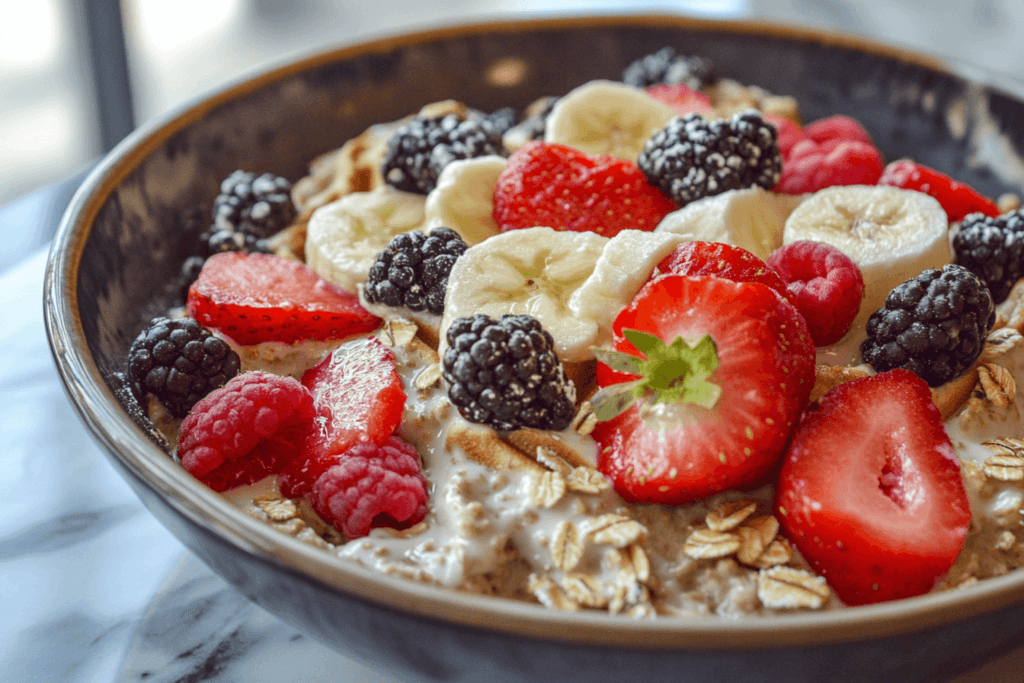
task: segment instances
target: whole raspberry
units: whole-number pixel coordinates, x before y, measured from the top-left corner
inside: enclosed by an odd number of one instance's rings
[[[286,458],[298,451],[312,428],[315,414],[313,396],[298,380],[262,372],[247,372],[239,375],[197,403],[181,425],[178,454],[185,469],[216,492],[242,485],[250,484],[279,471]]]
[[[421,521],[427,513],[428,483],[420,468],[417,451],[411,444],[393,436],[381,445],[368,441],[358,442],[337,458],[337,463],[321,475],[313,486],[311,500],[315,511],[350,539],[366,536],[371,527],[386,526],[404,529]]]
[[[832,245],[810,241],[796,241],[777,250],[768,259],[768,266],[777,272],[786,286],[789,298],[807,322],[815,345],[822,346],[835,343],[845,335],[859,310],[864,291],[863,277],[857,265],[846,255]]]

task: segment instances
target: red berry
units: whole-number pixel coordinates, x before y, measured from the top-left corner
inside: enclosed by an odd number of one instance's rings
[[[790,300],[806,320],[816,346],[832,344],[840,340],[849,329],[860,308],[864,292],[863,277],[858,267],[847,255],[829,244],[810,241],[797,241],[776,250],[768,260],[768,266],[778,273],[787,288]]]
[[[428,483],[419,466],[418,453],[413,446],[396,437],[390,437],[384,443],[360,442],[334,458],[334,463],[318,478],[312,488],[311,503],[319,515],[337,528],[349,539],[366,536],[372,527],[406,528],[420,522],[427,513]]]
[[[267,254],[256,253],[248,255],[236,252],[214,254],[205,263],[196,282],[190,288],[187,305],[188,314],[198,320],[203,326],[220,331],[242,346],[269,341],[289,343],[306,340],[331,340],[371,331],[379,326],[380,320],[366,311],[360,304],[357,296],[329,283],[298,262]]]
[[[217,492],[252,483],[280,470],[293,452],[300,450],[312,427],[315,413],[312,394],[295,379],[261,372],[247,372],[236,377],[198,402],[182,423],[179,436],[179,456],[185,469]]]
[[[609,155],[591,156],[564,145],[530,141],[511,156],[499,177],[494,199],[494,217],[502,231],[540,226],[550,227],[556,230],[587,231],[610,237],[625,229],[652,231],[665,215],[677,208],[671,200],[651,184],[635,164]]]
[[[346,342],[303,375],[301,383],[313,393],[317,415],[317,426],[300,455],[281,473],[280,488],[287,497],[295,497],[306,494],[319,476],[334,463],[334,458],[360,440],[383,444],[400,425],[406,398],[394,361],[394,354],[377,338],[371,337]]]
[[[797,143],[808,138],[799,125],[789,119],[783,117],[765,114],[764,118],[776,128],[777,134],[777,143],[784,162],[788,157],[791,150]]]
[[[859,141],[831,140],[820,143],[807,139],[797,143],[791,148],[789,157],[784,160],[781,180],[774,190],[789,194],[799,194],[813,192],[832,186],[861,184],[866,185],[875,185],[882,173],[883,165],[880,153],[873,145]]]
[[[993,202],[980,194],[967,185],[959,182],[935,170],[908,160],[901,160],[890,163],[883,171],[878,184],[898,187],[923,192],[937,199],[946,212],[950,222],[958,222],[971,213],[979,212],[992,217],[999,216],[1001,212]]]
[[[646,93],[652,98],[665,104],[675,111],[677,115],[682,116],[692,112],[700,113],[709,111],[712,107],[710,98],[706,95],[683,84],[659,84],[646,88]]]
[[[784,282],[764,261],[743,248],[716,242],[690,241],[681,244],[657,265],[649,280],[668,274],[681,275],[712,275],[737,282],[758,282],[773,289],[785,298],[789,296]],[[602,362],[597,365],[597,381],[602,386],[627,381],[629,377],[610,368]]]
[[[702,377],[720,392],[708,401],[674,400],[652,404],[649,396],[617,416],[598,423],[592,435],[599,445],[598,468],[611,479],[617,492],[629,501],[681,504],[756,482],[771,470],[783,453],[791,431],[806,403],[815,378],[815,350],[801,315],[775,291],[757,282],[738,283],[716,277],[667,275],[648,282],[614,322],[615,349],[654,362],[648,380],[665,388],[659,398],[666,399],[689,387],[708,391],[699,381]],[[677,358],[669,352],[641,354],[625,336],[624,330],[637,330],[651,334],[673,349],[683,342],[695,352],[709,335],[714,357]]]
[[[776,513],[787,536],[825,579],[844,603],[856,605],[899,599],[926,593],[952,565],[962,549],[971,515],[956,456],[926,382],[910,371],[898,369],[839,385],[822,398],[819,406],[808,411],[796,429],[782,466],[776,491]]]
[[[833,140],[850,141],[858,141],[873,146],[873,142],[867,132],[856,120],[846,116],[835,115],[807,124],[802,131],[810,139],[818,143],[822,143]]]

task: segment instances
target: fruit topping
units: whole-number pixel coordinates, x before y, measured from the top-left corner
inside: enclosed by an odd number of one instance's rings
[[[842,384],[828,392],[816,407],[808,411],[796,429],[782,465],[777,486],[775,509],[785,533],[846,604],[859,605],[916,596],[932,589],[936,580],[948,571],[960,552],[972,517],[956,457],[926,383],[907,370],[895,370]]]
[[[998,217],[992,217],[976,214],[965,217],[953,239],[955,262],[973,272],[986,283],[996,304],[1002,303],[1008,296],[1012,287],[1024,274],[1024,214],[1020,210]]]
[[[946,214],[935,199],[923,193],[891,187],[852,185],[825,188],[804,199],[786,219],[783,235],[783,244],[806,240],[831,244],[848,256],[860,269],[865,287],[864,300],[852,326],[861,328],[872,313],[882,307],[889,292],[910,275],[931,268],[940,268],[951,261]]]
[[[754,111],[734,114],[730,120],[707,121],[696,113],[674,119],[649,139],[636,163],[653,185],[659,188],[680,207],[700,198],[720,194],[729,190],[757,186],[770,189],[778,183],[781,175],[782,161],[777,144],[775,128]]]
[[[306,442],[303,451],[283,470],[279,481],[282,493],[289,497],[305,495],[316,480],[335,463],[335,458],[359,441],[369,441],[378,444],[385,442],[400,425],[405,405],[405,394],[394,361],[394,354],[378,339],[371,337],[346,342],[303,375],[302,384],[311,391],[315,402],[317,427]]]
[[[459,234],[448,228],[440,227],[430,231],[429,236],[421,230],[399,234],[377,256],[366,281],[365,296],[367,301],[395,307],[404,306],[414,311],[426,311],[439,315],[443,312],[446,288],[451,269],[458,257],[466,251],[467,246]]]
[[[860,308],[864,292],[863,277],[857,265],[837,248],[825,243],[809,241],[797,241],[782,247],[769,257],[768,266],[780,276],[788,292],[788,298],[807,321],[811,336],[817,346],[833,344],[841,339],[849,329]]]
[[[886,165],[877,184],[899,187],[925,193],[937,199],[947,214],[949,222],[961,221],[968,214],[978,212],[994,217],[1001,213],[995,203],[980,194],[969,186],[926,166],[907,160],[899,160]]]
[[[865,129],[855,119],[841,115],[834,115],[807,124],[803,129],[804,136],[819,144],[831,141],[838,141],[859,142],[873,146],[873,142]]]
[[[940,270],[929,269],[893,289],[887,297],[884,307],[871,314],[867,324],[867,338],[860,347],[863,360],[879,372],[900,368],[910,369],[934,388],[956,377],[970,367],[979,356],[996,317],[993,301],[988,289],[978,277],[962,266],[948,264]]]
[[[782,456],[792,428],[808,400],[815,376],[815,350],[802,316],[774,290],[758,282],[736,282],[712,276],[665,275],[648,282],[614,321],[615,352],[595,350],[595,355],[628,381],[606,386],[591,400],[600,421],[592,433],[599,446],[598,466],[627,501],[682,504],[760,481]],[[622,353],[636,357],[631,361],[622,359]]]
[[[148,393],[157,396],[174,417],[183,418],[198,401],[236,376],[240,368],[240,357],[222,340],[191,318],[173,319],[158,316],[133,342],[128,353],[128,376],[139,401]]]
[[[502,155],[504,150],[501,131],[486,118],[471,113],[463,115],[454,112],[436,116],[416,116],[391,136],[382,168],[382,174],[387,182],[399,190],[427,195],[435,187],[438,176],[447,164],[454,160],[474,158],[487,155]]]
[[[222,491],[238,486],[254,483],[268,475],[279,472],[289,458],[299,449],[313,426],[314,414],[313,395],[295,379],[262,372],[246,372],[238,376],[200,401],[181,424],[178,454],[185,469],[215,491]]]
[[[220,193],[214,201],[213,216],[213,231],[225,230],[239,232],[259,238],[266,238],[285,228],[294,220],[296,213],[290,194],[291,184],[287,179],[268,173],[258,175],[238,170],[222,181]]]
[[[615,81],[594,80],[577,87],[558,100],[546,122],[544,140],[549,143],[561,144],[590,155],[610,155],[634,164],[647,140],[657,131],[666,125],[676,114],[671,107],[649,96],[644,90]]]
[[[807,139],[795,143],[784,159],[781,178],[775,189],[780,192],[791,194],[812,193],[827,187],[846,185],[874,185],[882,174],[883,164],[879,151],[870,143],[837,139],[820,142]]]
[[[380,320],[366,311],[359,303],[358,297],[327,282],[298,262],[266,254],[223,253],[210,257],[190,290],[187,305],[188,314],[203,324],[228,336],[241,345],[250,345],[268,341],[291,343],[306,340],[331,340],[371,331],[379,325]]]
[[[706,95],[683,84],[661,84],[646,88],[646,93],[651,97],[667,105],[678,115],[683,116],[690,113],[698,113],[710,111],[712,107],[710,98]]]
[[[392,436],[380,444],[368,441],[358,442],[335,458],[335,462],[315,481],[310,498],[314,508],[323,519],[337,528],[349,539],[365,537],[373,527],[407,528],[421,521],[426,514],[429,485],[420,468],[417,451],[412,445]]]
[[[740,247],[716,242],[690,241],[680,245],[659,263],[651,277],[655,277],[665,274],[690,275],[712,275],[738,282],[758,282],[771,288],[787,299],[788,297],[786,285],[777,272],[752,253]]]
[[[560,230],[593,232],[610,238],[625,229],[651,231],[676,206],[650,184],[635,164],[606,155],[592,156],[562,144],[529,142],[513,154],[499,177],[494,199],[494,217],[502,231],[542,226]]]
[[[508,431],[524,427],[548,430],[563,430],[569,425],[575,410],[575,386],[565,377],[564,369],[557,356],[551,336],[534,317],[526,315],[503,315],[497,321],[486,315],[479,314],[472,317],[456,319],[447,330],[448,347],[443,358],[443,375],[448,384],[449,398],[466,420],[490,426],[499,431]]]
[[[643,88],[660,84],[683,84],[697,91],[707,84],[713,83],[716,79],[714,65],[709,59],[703,57],[679,55],[673,47],[668,46],[632,62],[623,72],[622,81],[630,85]]]

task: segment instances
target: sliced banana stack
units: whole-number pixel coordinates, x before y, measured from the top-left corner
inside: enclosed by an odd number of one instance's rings
[[[805,197],[801,195],[789,195],[773,192],[755,186],[699,199],[667,215],[656,228],[655,233],[673,233],[691,240],[725,243],[745,249],[764,260],[783,243],[783,231],[788,217]]]
[[[853,323],[854,329],[863,326],[871,314],[883,306],[887,295],[895,286],[927,269],[940,268],[951,261],[947,215],[937,200],[923,193],[893,187],[852,185],[826,188],[810,196],[794,210],[785,223],[783,238],[785,245],[800,240],[812,240],[831,244],[847,254],[860,268],[865,286],[865,293],[861,308]]]
[[[314,211],[308,223],[305,250],[307,265],[325,279],[355,294],[359,284],[365,281],[377,254],[398,234],[421,228],[425,218],[425,196],[404,192],[385,184],[369,192],[360,192],[349,194]]]
[[[493,216],[493,199],[499,176],[507,161],[501,156],[491,155],[477,158],[455,161],[448,164],[439,175],[436,187],[427,197],[425,209],[426,229],[443,226],[451,228],[460,234],[469,246],[473,246],[500,232],[498,225]]]
[[[456,262],[449,277],[444,314],[441,322],[439,354],[443,355],[447,345],[445,338],[447,329],[456,318],[482,313],[497,318],[504,314],[528,314],[537,318],[553,338],[560,360],[569,364],[593,359],[590,346],[611,345],[611,327],[619,311],[629,303],[659,261],[670,253],[683,239],[675,235],[626,230],[610,239],[588,232],[556,231],[544,226],[502,233],[467,250]]]
[[[666,105],[650,97],[642,90],[620,82],[595,80],[576,88],[557,101],[547,120],[545,141],[569,146],[591,155],[608,154],[634,163],[648,139],[667,124],[676,114]]]

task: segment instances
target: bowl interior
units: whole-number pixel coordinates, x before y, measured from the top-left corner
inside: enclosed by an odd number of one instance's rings
[[[249,78],[143,127],[119,146],[92,174],[73,201],[56,240],[47,277],[47,324],[57,361],[72,399],[90,428],[116,458],[187,513],[216,528],[252,552],[267,552],[304,571],[313,565],[327,584],[353,591],[381,583],[424,611],[443,602],[456,621],[518,624],[549,622],[561,629],[568,621],[564,615],[539,616],[540,610],[415,586],[400,586],[272,538],[269,532],[222,504],[169,462],[160,440],[120,383],[129,343],[154,315],[162,314],[175,300],[174,277],[205,226],[220,180],[236,169],[270,171],[297,181],[315,156],[338,147],[373,123],[398,119],[433,101],[454,98],[487,112],[505,106],[523,107],[539,96],[561,94],[593,78],[618,79],[626,64],[665,45],[713,59],[721,75],[798,98],[805,122],[836,113],[860,119],[888,160],[907,156],[943,171],[994,197],[1009,190],[1024,195],[1024,169],[1019,152],[1024,146],[1024,88],[1000,78],[953,65],[841,37],[764,25],[703,22],[670,16],[540,20],[443,29],[320,54]],[[733,626],[700,624],[699,629],[733,630],[743,638],[794,629],[805,631],[808,624],[875,625],[938,623],[965,612],[955,596],[929,596],[911,601],[910,612],[884,607]],[[1024,598],[1024,578],[997,579],[971,593],[975,610]],[[681,644],[693,629],[677,621],[670,625],[631,625],[669,644]],[[615,629],[608,621],[577,617],[600,628]],[[378,599],[398,604],[381,592]]]

